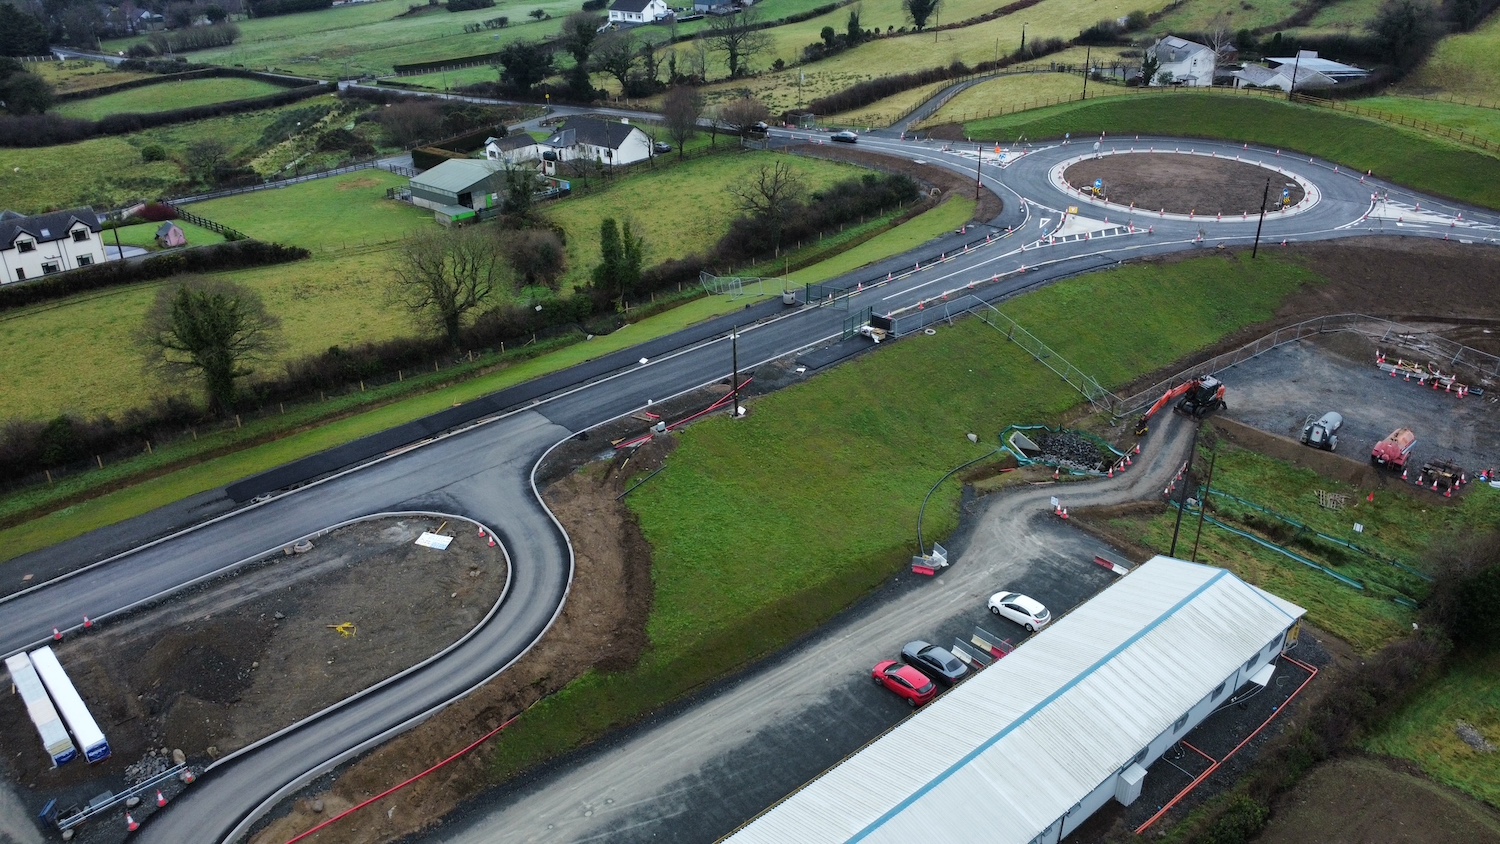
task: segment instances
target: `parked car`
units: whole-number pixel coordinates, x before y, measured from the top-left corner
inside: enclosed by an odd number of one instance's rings
[[[653,143],[653,152],[657,154],[664,154],[672,152],[672,147],[669,143],[657,141]]]
[[[937,694],[937,687],[928,677],[914,667],[895,661],[883,661],[875,666],[872,672],[872,678],[877,685],[881,685],[903,698],[914,708],[930,701]]]
[[[1029,632],[1034,632],[1046,626],[1051,620],[1050,613],[1042,604],[1031,598],[1019,593],[1007,592],[1000,592],[993,595],[988,602],[989,610],[996,615],[1004,617],[1021,625]]]
[[[854,132],[849,130],[842,130],[831,135],[831,140],[836,142],[851,143],[856,143],[858,139],[858,135]]]
[[[900,653],[902,661],[917,669],[940,685],[950,687],[966,676],[970,668],[949,651],[921,640],[908,642]]]

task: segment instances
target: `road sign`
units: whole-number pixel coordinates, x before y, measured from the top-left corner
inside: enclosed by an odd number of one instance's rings
[[[1094,189],[1097,191],[1102,190],[1103,186],[1102,178],[1096,178],[1094,182]]]

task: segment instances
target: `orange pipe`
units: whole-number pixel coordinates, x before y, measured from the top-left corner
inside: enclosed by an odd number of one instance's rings
[[[1318,669],[1282,654],[1283,659],[1309,672],[1309,676],[1267,719],[1223,758],[1215,763],[1206,771],[1191,782],[1177,795],[1148,820],[1135,830],[1136,835],[1142,834],[1192,792],[1198,786],[1258,735],[1283,711],[1319,673]]]

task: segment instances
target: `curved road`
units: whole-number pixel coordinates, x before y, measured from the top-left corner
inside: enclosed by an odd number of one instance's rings
[[[466,641],[430,662],[219,763],[167,811],[156,813],[140,834],[149,842],[229,840],[288,791],[438,710],[512,663],[546,631],[566,595],[573,561],[565,537],[535,496],[530,473],[548,447],[576,432],[729,374],[729,354],[722,337],[683,344],[640,365],[633,350],[585,367],[551,395],[444,438],[249,507],[0,601],[0,654],[43,641],[55,625],[66,629],[85,614],[103,618],[348,519],[379,511],[421,509],[455,513],[495,527],[512,559],[513,587],[496,612]],[[1136,138],[1035,146],[1002,167],[992,153],[976,160],[976,149],[952,149],[871,135],[859,141],[865,150],[915,159],[972,175],[977,163],[985,186],[1007,197],[1007,212],[993,223],[993,242],[962,253],[962,242],[977,235],[944,238],[913,255],[883,263],[848,278],[868,283],[852,303],[882,313],[909,313],[922,303],[929,318],[942,313],[943,295],[969,292],[990,302],[1054,279],[1152,254],[1251,241],[1255,220],[1121,219],[1119,210],[1090,207],[1048,180],[1052,167],[1072,157],[1158,147],[1258,160],[1316,185],[1320,199],[1301,213],[1268,216],[1262,243],[1355,236],[1382,231],[1500,243],[1500,217],[1338,171],[1325,162],[1230,144]],[[846,312],[832,308],[804,307],[761,319],[738,340],[744,369],[840,337]],[[915,257],[924,270],[883,282]],[[1079,205],[1079,216],[1060,231],[1061,209]],[[807,133],[776,133],[778,142],[804,139]],[[668,350],[672,340],[652,344]]]

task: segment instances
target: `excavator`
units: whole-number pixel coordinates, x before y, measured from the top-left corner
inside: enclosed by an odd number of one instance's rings
[[[1210,413],[1228,407],[1224,399],[1226,391],[1225,385],[1218,379],[1210,375],[1203,375],[1172,388],[1165,393],[1137,420],[1134,433],[1138,436],[1145,436],[1149,431],[1149,420],[1167,405],[1175,401],[1174,411],[1200,419]]]

